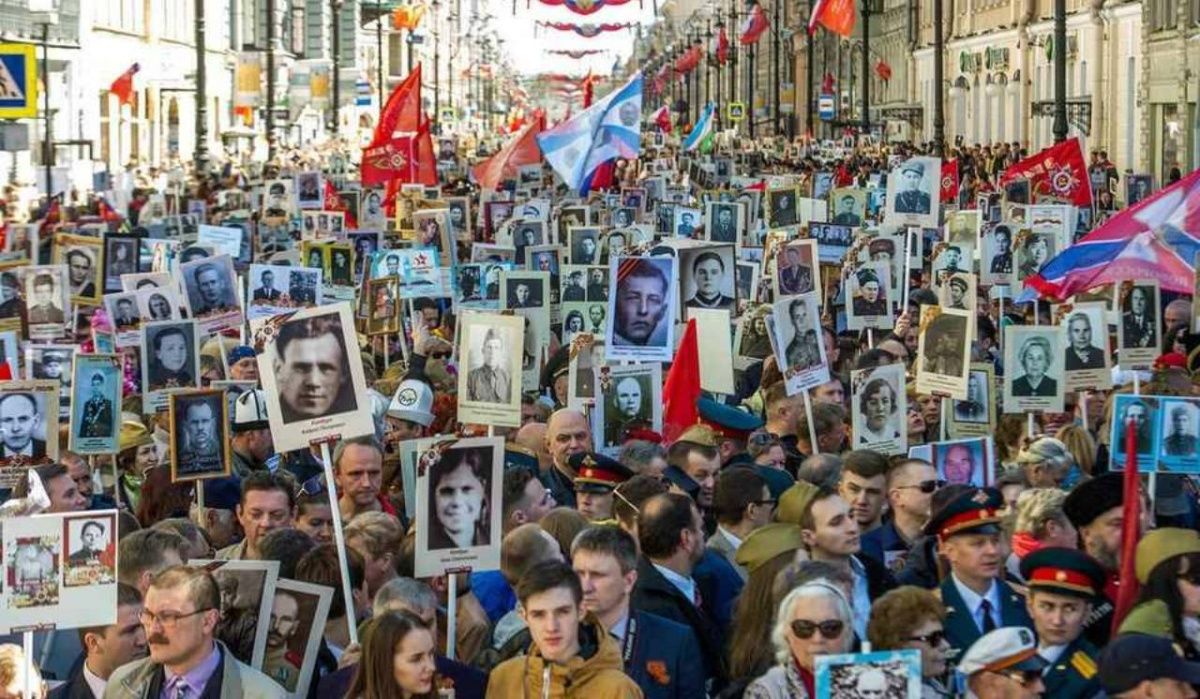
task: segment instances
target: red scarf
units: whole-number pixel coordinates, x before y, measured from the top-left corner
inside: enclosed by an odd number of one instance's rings
[[[1036,539],[1032,534],[1025,532],[1017,532],[1012,536],[1011,545],[1012,551],[1020,560],[1044,546],[1043,542]]]

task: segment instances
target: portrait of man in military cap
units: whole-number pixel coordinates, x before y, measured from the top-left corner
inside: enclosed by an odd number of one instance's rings
[[[925,214],[930,213],[931,199],[923,184],[926,176],[924,163],[914,159],[906,162],[900,166],[899,183],[894,200],[894,208],[897,213]]]

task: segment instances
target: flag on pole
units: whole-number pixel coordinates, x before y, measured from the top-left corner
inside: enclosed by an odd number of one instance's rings
[[[699,421],[697,401],[701,394],[698,336],[696,318],[691,318],[688,322],[663,386],[663,432],[664,442],[671,443],[688,428]]]
[[[672,124],[669,110],[667,105],[663,105],[653,114],[653,121],[663,133],[671,133],[672,129]]]
[[[942,160],[941,170],[940,191],[941,191],[940,198],[941,203],[953,204],[957,202],[959,187],[959,176],[957,159]]]
[[[730,44],[724,26],[720,26],[717,41],[716,57],[718,65],[724,65],[728,59],[729,48]]]
[[[541,162],[541,152],[538,148],[536,137],[542,130],[543,119],[535,117],[530,123],[526,124],[520,132],[491,157],[473,168],[472,175],[483,190],[495,190],[505,179],[516,179],[520,168],[527,165],[535,165]]]
[[[817,26],[823,26],[828,30],[843,37],[848,38],[852,35],[856,19],[855,0],[817,0],[808,24],[808,30],[810,34],[815,33]]]
[[[536,139],[546,160],[571,190],[584,194],[588,192],[597,169],[604,163],[615,158],[636,158],[640,152],[640,129],[642,94],[642,76],[639,71],[627,82],[569,120],[537,135]]]
[[[325,179],[324,184],[323,201],[323,210],[341,212],[344,214],[344,229],[358,230],[358,224],[353,212],[346,206],[338,195],[330,179]]]
[[[110,86],[109,91],[117,97],[119,104],[127,104],[131,102],[134,93],[133,82],[134,75],[140,71],[140,64],[135,62],[124,72],[114,80]]]
[[[750,45],[755,44],[770,25],[765,12],[762,8],[761,4],[755,2],[752,6],[749,14],[743,23],[739,39],[739,43],[743,45]]]
[[[711,134],[713,126],[712,119],[714,111],[714,105],[710,102],[706,106],[693,128],[693,129],[683,141],[683,151],[689,151],[694,150],[702,144]]]
[[[371,142],[363,151],[360,169],[362,185],[375,185],[396,180],[433,185],[437,184],[436,166],[428,120],[420,107],[421,75],[421,64],[419,64],[392,93],[385,104]]]
[[[1091,186],[1080,140],[1076,137],[1054,145],[1007,168],[1001,175],[999,182],[1002,187],[1013,179],[1024,178],[1030,180],[1030,195],[1052,198],[1081,207],[1091,206],[1092,202]]]

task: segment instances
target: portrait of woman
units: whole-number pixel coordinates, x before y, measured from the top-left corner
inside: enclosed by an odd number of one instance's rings
[[[1024,373],[1013,381],[1012,392],[1013,396],[1057,396],[1057,381],[1046,374],[1052,362],[1052,353],[1049,341],[1045,337],[1036,336],[1028,338],[1019,350],[1018,361]]]
[[[491,453],[490,447],[448,449],[431,469],[429,477],[429,550],[460,549],[486,545],[490,540],[489,505],[488,499],[491,463],[488,458]]]

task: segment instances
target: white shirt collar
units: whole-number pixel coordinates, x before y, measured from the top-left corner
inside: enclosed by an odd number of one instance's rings
[[[86,683],[96,699],[100,699],[104,695],[107,684],[107,680],[101,679],[90,670],[85,659],[83,666],[82,673]]]
[[[655,563],[651,564],[662,574],[665,579],[675,587],[690,601],[695,601],[695,582],[689,577],[681,575],[670,569]]]
[[[623,642],[628,628],[629,614],[628,612],[608,630],[609,634],[615,637],[619,642]]]
[[[1052,664],[1058,660],[1067,647],[1067,644],[1055,645],[1045,645],[1039,644],[1038,650],[1038,654],[1049,663]]]
[[[999,613],[1000,607],[1000,597],[997,582],[993,579],[986,595],[982,596],[976,593],[960,581],[953,572],[951,576],[954,584],[967,606],[973,618],[978,620],[980,616],[980,606],[985,596],[991,605],[993,613]]]
[[[718,525],[718,529],[723,535],[732,545],[735,551],[737,551],[743,543],[741,539],[736,536],[722,525]]]

